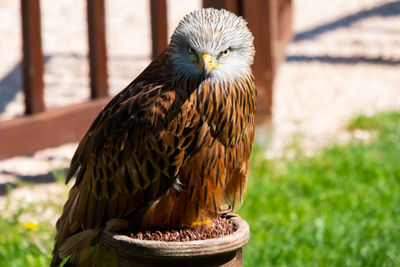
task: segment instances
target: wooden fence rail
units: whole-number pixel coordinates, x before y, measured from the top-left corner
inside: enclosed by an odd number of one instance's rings
[[[22,35],[23,45],[23,84],[25,99],[25,116],[0,122],[0,159],[21,155],[29,154],[44,148],[78,140],[83,136],[92,121],[100,110],[111,99],[108,95],[106,38],[105,31],[105,5],[104,0],[87,0],[87,12],[91,98],[88,102],[59,108],[52,110],[46,110],[44,99],[44,91],[43,72],[44,64],[41,40],[41,29],[40,0],[21,0]],[[273,83],[278,63],[283,59],[283,51],[291,36],[292,0],[203,0],[203,7],[223,8],[245,17],[255,37],[256,57],[253,68],[256,78],[258,93],[257,120],[268,120],[271,115]],[[160,54],[166,47],[168,42],[167,23],[167,0],[150,0],[150,6],[152,37],[152,54],[153,58]]]

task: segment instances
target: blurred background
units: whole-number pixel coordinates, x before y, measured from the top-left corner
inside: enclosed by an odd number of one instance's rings
[[[278,38],[271,81],[272,91],[270,102],[258,124],[256,143],[253,151],[247,196],[239,214],[250,223],[252,237],[244,252],[244,266],[400,266],[400,131],[400,1],[373,0],[333,1],[303,0],[271,0],[266,3],[276,2],[278,7],[290,5],[291,19],[283,19],[284,24],[275,24],[277,35],[281,32],[291,32],[291,40],[287,45]],[[40,150],[28,155],[8,157],[1,145],[0,181],[0,266],[47,266],[49,262],[55,230],[54,226],[71,185],[64,185],[65,173],[77,145],[73,142]],[[42,45],[44,60],[44,102],[49,111],[90,100],[90,84],[88,56],[86,0],[59,1],[41,0],[40,4],[41,12]],[[120,91],[151,62],[152,52],[150,1],[105,0],[105,12],[109,94],[113,95]],[[3,123],[23,116],[25,111],[22,76],[22,61],[21,8],[20,1],[0,0],[0,131]],[[202,0],[185,1],[169,0],[167,4],[168,37],[185,14],[202,6]],[[258,46],[256,57],[266,53]]]

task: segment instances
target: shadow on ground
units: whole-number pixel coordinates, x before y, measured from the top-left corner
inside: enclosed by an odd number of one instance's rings
[[[293,38],[293,42],[299,42],[307,40],[311,40],[323,34],[325,34],[340,28],[349,27],[355,22],[375,16],[385,17],[400,16],[400,1],[396,1],[394,2],[388,3],[369,9],[362,10],[353,14],[345,16],[336,20],[320,25],[308,30],[297,33]],[[288,55],[285,62],[308,62],[317,61],[322,63],[339,64],[356,64],[363,63],[389,65],[400,65],[400,60],[378,57],[353,56],[351,57],[338,57],[327,55],[319,55],[315,56],[303,55]]]
[[[10,190],[18,187],[18,182],[26,183],[31,184],[43,184],[52,183],[56,181],[57,180],[55,174],[57,172],[57,176],[61,174],[64,178],[69,169],[65,167],[65,169],[56,170],[56,171],[43,174],[33,175],[21,175],[16,173],[5,171],[1,171],[0,174],[13,176],[17,177],[17,181],[15,182],[10,182],[0,183],[0,196],[6,196],[9,191]]]
[[[368,63],[372,64],[393,65],[400,65],[400,60],[387,59],[380,57],[374,57],[370,58],[361,56],[347,57],[337,57],[325,55],[321,56],[315,56],[295,55],[291,55],[286,57],[286,62],[308,62],[317,61],[322,63],[339,64],[351,64]]]
[[[400,1],[396,1],[394,2],[388,3],[369,9],[362,10],[354,14],[345,16],[339,19],[333,21],[299,33],[295,34],[293,41],[296,42],[312,39],[322,34],[335,30],[339,28],[348,27],[357,22],[361,20],[375,16],[387,17],[396,16],[400,15]]]
[[[0,113],[4,112],[6,107],[16,96],[22,89],[23,85],[22,84],[22,61],[14,66],[15,67],[0,80]],[[48,63],[52,56],[46,55],[44,58],[44,64]]]

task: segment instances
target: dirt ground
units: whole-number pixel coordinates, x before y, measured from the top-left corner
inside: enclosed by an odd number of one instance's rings
[[[272,130],[267,157],[279,156],[293,141],[293,137],[299,138],[301,146],[309,153],[332,142],[345,142],[350,137],[343,129],[349,119],[358,114],[374,114],[380,110],[400,109],[400,1],[370,0],[337,1],[295,0],[294,21],[294,38],[287,48],[287,59],[280,66],[275,85]],[[85,13],[85,1],[76,0],[66,1],[42,0],[42,15],[43,45],[45,56],[45,101],[49,108],[81,102],[88,98],[88,73]],[[109,57],[110,85],[111,92],[115,93],[122,89],[150,62],[150,34],[148,10],[148,1],[107,0],[107,40]],[[0,8],[0,54],[0,121],[22,115],[23,109],[20,74],[21,44],[20,36],[19,1],[1,0]],[[47,195],[58,186],[52,182],[52,170],[67,168],[76,147],[74,143],[40,151],[31,156],[17,157],[0,161],[0,196],[5,194],[5,184],[10,183],[14,184],[19,180],[42,183],[36,188],[14,190],[13,194],[22,198],[40,198],[36,192]],[[170,0],[169,17],[170,33],[174,29],[180,19],[191,10],[200,7],[201,1],[197,0],[186,1]]]

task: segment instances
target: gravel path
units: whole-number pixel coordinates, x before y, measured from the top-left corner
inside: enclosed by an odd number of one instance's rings
[[[380,110],[400,109],[400,1],[368,0],[337,0],[334,4],[330,1],[306,0],[295,0],[294,27],[295,39],[287,48],[288,59],[279,68],[274,95],[273,134],[267,156],[274,156],[284,151],[293,141],[293,136],[301,136],[301,146],[309,153],[334,141],[342,142],[348,139],[348,135],[343,129],[349,118],[361,113],[372,114]],[[46,103],[50,108],[83,101],[88,98],[88,68],[86,58],[87,48],[85,36],[86,32],[84,2],[79,0],[63,1],[42,0],[43,41],[46,58],[45,72]],[[116,93],[132,80],[150,61],[150,35],[148,11],[148,1],[107,0],[107,29],[111,91]],[[19,62],[20,58],[19,13],[19,1],[1,0],[0,5],[0,36],[7,36],[0,44],[0,120],[17,116],[23,113]],[[43,188],[58,186],[53,183],[45,183],[52,180],[52,170],[67,167],[76,147],[75,143],[40,151],[31,156],[14,158],[0,161],[0,195],[4,194],[6,182],[15,183],[17,176],[29,181],[41,178],[43,183],[39,187],[30,188],[30,192],[50,192]],[[200,0],[185,1],[169,0],[170,32],[174,29],[178,21],[189,11],[200,6]]]
[[[400,1],[351,1],[339,0],[333,5],[331,1],[297,0],[294,25],[295,39],[287,48],[288,59],[280,68],[277,79],[274,98],[273,137],[272,146],[274,150],[280,150],[292,142],[293,135],[301,135],[303,147],[309,151],[335,141],[341,141],[347,137],[342,129],[349,119],[358,114],[372,114],[382,110],[400,109]]]

